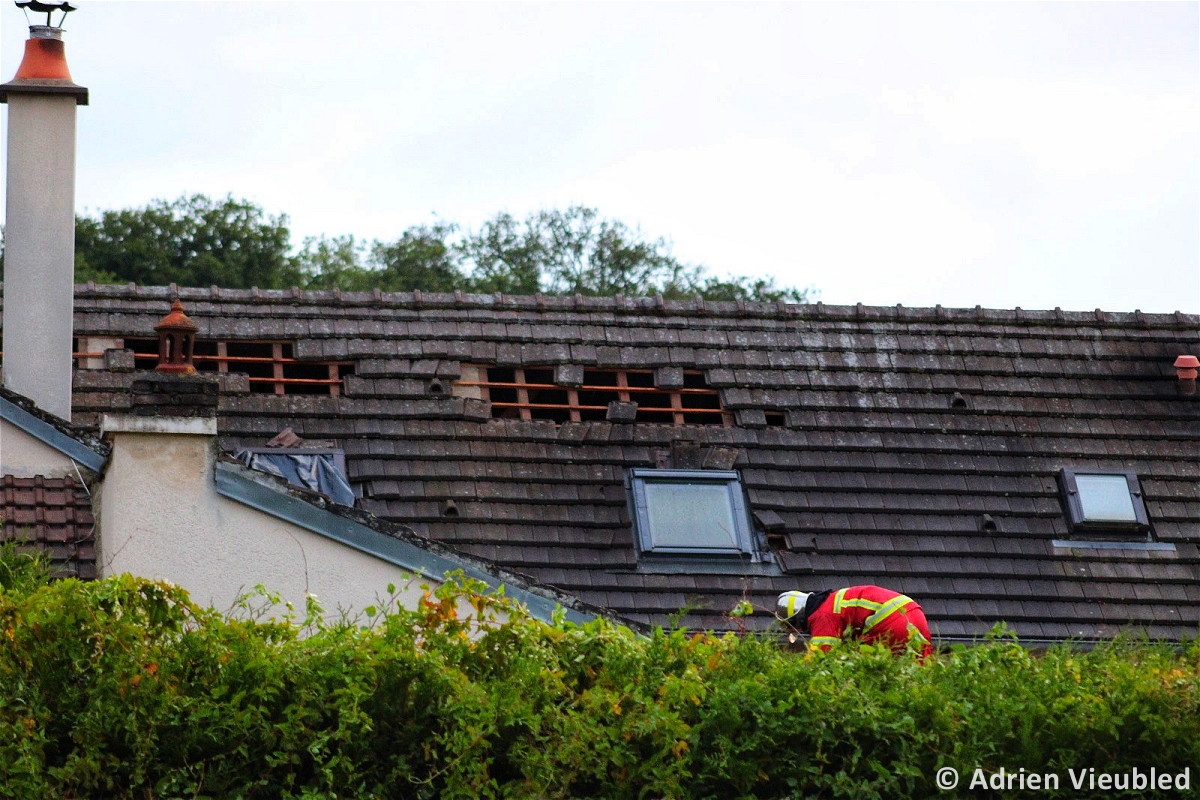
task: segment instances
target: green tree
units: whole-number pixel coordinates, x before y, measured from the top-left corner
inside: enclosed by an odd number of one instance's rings
[[[307,238],[296,258],[296,264],[305,281],[306,289],[340,289],[346,291],[369,291],[377,288],[386,291],[403,291],[450,292],[467,288],[467,282],[459,267],[460,254],[449,240],[455,229],[454,224],[436,223],[428,226],[414,226],[405,231],[398,240],[388,243],[377,241],[367,247],[349,236]]]
[[[710,276],[704,267],[682,263],[671,254],[669,243],[662,238],[651,239],[620,221],[601,218],[595,208],[572,206],[565,210],[544,210],[531,214],[521,223],[505,212],[489,220],[476,232],[468,234],[454,246],[462,257],[468,286],[472,291],[603,296],[623,295],[638,296],[661,294],[672,299],[697,296],[707,299],[808,302],[810,289],[780,288],[769,278],[730,277],[723,280]]]
[[[631,229],[620,221],[600,219],[596,209],[576,206],[564,211],[543,211],[531,216],[527,224],[540,232],[545,240],[547,256],[543,281],[545,290],[555,294],[616,295],[635,295],[656,294],[687,279],[690,270],[671,256],[665,239],[646,240],[639,230]]]
[[[728,276],[725,280],[714,277],[707,277],[698,282],[691,294],[698,295],[707,300],[726,301],[743,300],[761,302],[771,302],[781,300],[794,303],[808,303],[814,291],[812,288],[798,289],[794,287],[779,288],[772,277],[762,278]]]
[[[282,288],[300,283],[301,275],[289,255],[290,243],[286,215],[271,216],[252,203],[230,197],[217,201],[200,194],[171,201],[157,200],[142,208],[105,211],[97,218],[82,216],[76,222],[76,281],[130,281],[151,285],[177,284],[195,286],[215,285],[231,288]]]
[[[341,289],[347,291],[359,291],[374,288],[373,277],[364,263],[365,246],[351,235],[307,237],[294,259],[295,266],[301,276],[301,284],[310,289]]]
[[[620,221],[602,218],[596,209],[583,206],[537,211],[520,220],[507,213],[499,213],[471,232],[445,221],[409,227],[395,240],[364,242],[351,235],[308,237],[293,255],[286,215],[272,216],[246,200],[195,195],[171,201],[157,200],[142,208],[110,211],[76,218],[76,282],[200,285],[204,286],[320,289],[449,292],[455,291],[604,296],[641,296],[661,294],[671,299],[699,296],[709,299],[808,302],[810,290],[778,287],[771,278],[714,277],[702,266],[685,264],[674,257],[665,238],[651,238]],[[0,237],[0,266],[4,245]]]
[[[502,213],[485,223],[477,233],[469,234],[455,246],[459,256],[464,258],[470,270],[469,289],[480,292],[502,292],[518,294],[535,294],[542,290],[542,275],[547,257],[546,242],[538,229],[530,223],[518,223],[510,214]]]
[[[462,273],[460,256],[450,241],[458,227],[453,224],[438,222],[427,226],[421,225],[408,228],[397,241],[391,243],[375,242],[370,251],[370,274],[378,279],[378,287],[388,291],[405,291],[450,292],[467,288],[466,279]]]

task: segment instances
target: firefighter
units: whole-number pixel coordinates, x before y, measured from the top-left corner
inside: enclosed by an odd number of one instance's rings
[[[915,601],[902,594],[874,585],[863,585],[828,591],[809,592],[789,591],[780,594],[777,601],[777,617],[810,636],[810,648],[827,651],[844,637],[848,636],[866,643],[885,643],[898,653],[906,651],[910,642],[921,648],[921,661],[932,653],[931,636],[923,611]]]

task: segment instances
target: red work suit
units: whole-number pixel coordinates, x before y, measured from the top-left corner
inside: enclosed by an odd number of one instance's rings
[[[866,643],[884,642],[899,652],[905,650],[912,639],[922,647],[922,659],[932,654],[931,637],[926,619],[919,605],[909,598],[896,592],[872,585],[850,587],[833,592],[808,616],[807,625],[810,636],[810,646],[827,651],[849,631],[851,636]]]

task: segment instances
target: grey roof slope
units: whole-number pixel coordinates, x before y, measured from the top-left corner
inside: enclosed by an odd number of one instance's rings
[[[346,451],[351,480],[364,487],[363,509],[641,622],[663,623],[685,606],[684,625],[734,628],[726,613],[743,596],[765,609],[783,589],[881,583],[918,598],[941,639],[977,636],[1002,619],[1024,639],[1103,638],[1130,624],[1167,639],[1196,633],[1200,616],[1200,402],[1179,395],[1172,365],[1175,355],[1200,352],[1200,320],[1195,315],[687,302],[635,299],[389,294],[88,286],[76,289],[77,334],[147,336],[177,294],[205,338],[292,340],[299,358],[355,360],[343,397],[248,394],[245,382],[229,377],[220,402],[219,426],[225,445],[255,445],[288,426],[306,438],[335,439]],[[427,393],[431,376],[454,379],[463,363],[701,369],[735,415],[735,427],[495,420],[481,401]],[[721,566],[650,564],[636,557],[622,477],[630,467],[652,466],[677,443],[734,448],[751,510],[769,530],[776,563]],[[1156,537],[1167,549],[1057,547],[1068,534],[1055,476],[1062,467],[1134,470],[1140,479]],[[128,402],[129,373],[81,370],[76,374],[75,421],[85,425]],[[766,412],[785,412],[785,424],[768,426]],[[770,625],[761,612],[745,620],[752,629]],[[455,499],[459,517],[443,516],[444,500]],[[983,515],[990,515],[997,530],[983,530]]]

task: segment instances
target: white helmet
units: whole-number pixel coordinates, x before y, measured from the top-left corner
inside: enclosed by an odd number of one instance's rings
[[[785,621],[803,612],[811,593],[794,590],[781,593],[777,598],[776,611],[777,618]]]

